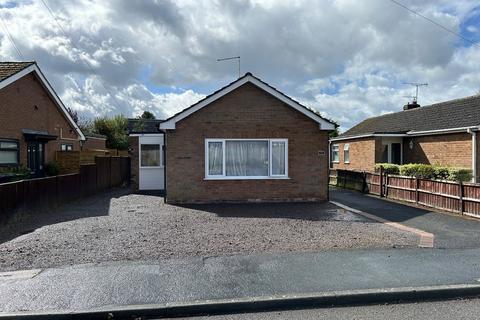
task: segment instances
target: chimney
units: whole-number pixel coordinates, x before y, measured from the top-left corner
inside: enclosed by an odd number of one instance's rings
[[[403,109],[404,111],[409,110],[416,109],[414,108],[418,108],[421,106],[416,102],[418,101],[413,101],[411,104],[410,102],[403,106]]]

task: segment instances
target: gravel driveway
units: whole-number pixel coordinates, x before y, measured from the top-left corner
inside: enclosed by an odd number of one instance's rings
[[[330,250],[360,248],[377,248],[415,246],[418,242],[417,236],[366,219],[327,203],[247,204],[176,206],[164,204],[163,198],[154,196],[129,194],[124,190],[115,191],[82,200],[62,207],[47,215],[38,215],[35,224],[43,227],[0,244],[0,270],[41,268],[73,264],[101,262],[116,260],[151,260],[199,256]]]

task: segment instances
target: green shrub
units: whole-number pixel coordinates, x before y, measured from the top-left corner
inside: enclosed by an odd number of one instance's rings
[[[420,164],[406,164],[400,166],[400,174],[405,176],[409,176],[426,179],[433,179],[435,176],[435,170],[433,166],[432,165]]]
[[[375,171],[377,171],[377,173],[380,169],[380,167],[383,167],[383,172],[387,174],[394,174],[398,175],[400,173],[399,166],[399,165],[387,163],[377,163],[375,166]]]
[[[451,168],[442,166],[434,166],[434,178],[440,180],[448,180],[449,178],[450,173],[449,173]]]
[[[448,180],[453,181],[462,182],[466,182],[471,181],[472,177],[472,170],[464,168],[449,168],[449,173]]]
[[[48,176],[54,176],[58,175],[60,171],[60,167],[58,163],[54,161],[51,162],[47,163],[46,163],[44,167],[45,174]]]
[[[17,166],[19,167],[4,167],[0,168],[0,183],[11,182],[27,179],[30,177],[30,171],[28,168],[21,166]]]

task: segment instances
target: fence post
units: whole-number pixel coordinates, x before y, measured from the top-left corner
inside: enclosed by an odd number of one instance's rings
[[[419,180],[416,176],[415,179],[415,201],[418,206],[419,198]]]
[[[384,192],[383,187],[383,168],[384,167],[380,166],[379,174],[380,174],[379,179],[380,187],[379,185],[380,189],[380,197],[383,197]]]
[[[388,197],[388,192],[389,178],[389,174],[387,173],[385,173],[385,182],[384,186],[385,188],[385,192],[384,194],[387,199]]]
[[[463,183],[461,180],[459,183],[459,194],[460,214],[463,215],[465,210],[464,206],[464,202],[463,197],[464,199],[464,188]]]

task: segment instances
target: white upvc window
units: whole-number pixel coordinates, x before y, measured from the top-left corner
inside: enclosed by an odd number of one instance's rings
[[[350,163],[349,148],[349,144],[347,144],[349,143],[345,144],[343,150],[344,148],[344,163]]]
[[[288,139],[205,139],[205,179],[267,179],[288,178]]]
[[[144,144],[140,144],[140,168],[162,168],[162,149],[160,144],[151,144],[148,143]]]
[[[337,144],[333,144],[332,147],[332,162],[335,163],[339,163],[339,145]]]

